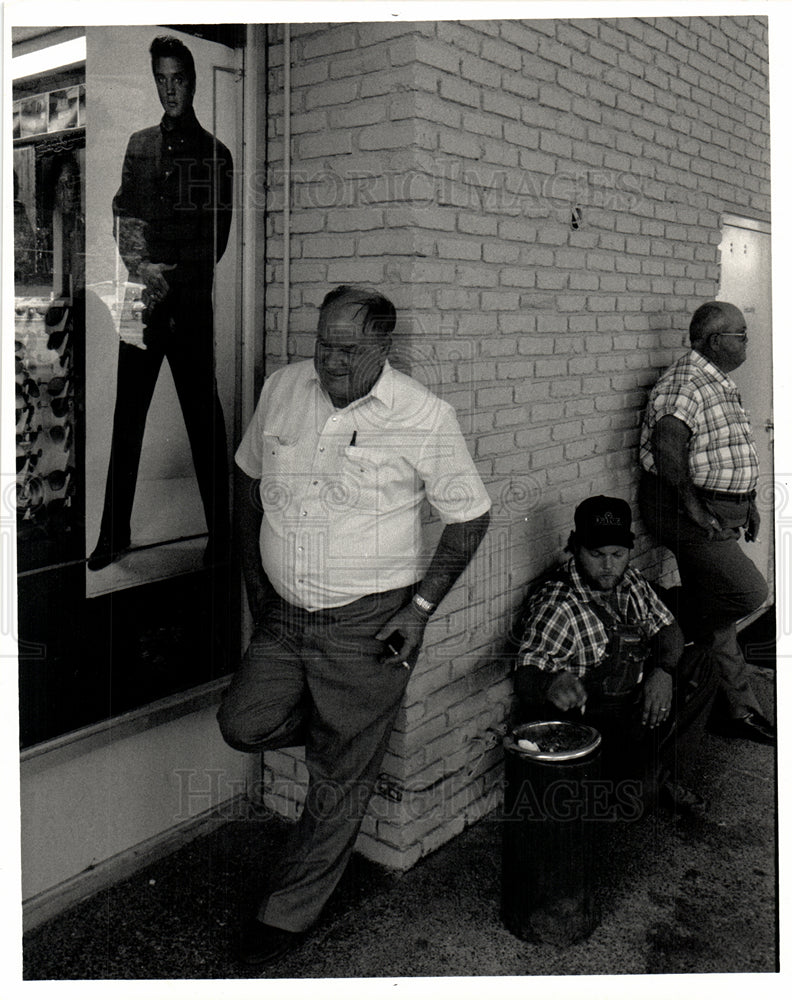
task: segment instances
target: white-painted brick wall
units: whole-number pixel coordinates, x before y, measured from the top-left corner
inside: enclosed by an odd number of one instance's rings
[[[317,304],[329,288],[344,281],[373,284],[392,297],[400,313],[396,357],[455,407],[494,502],[492,528],[478,556],[432,621],[382,768],[397,802],[376,794],[357,846],[384,864],[406,868],[498,804],[500,772],[497,730],[508,716],[512,700],[508,641],[517,609],[531,581],[557,557],[568,534],[575,505],[587,495],[604,491],[635,499],[637,430],[647,388],[684,346],[690,313],[718,291],[721,212],[770,220],[766,21],[742,16],[309,25],[292,25],[292,242],[289,359],[310,356]],[[283,104],[282,27],[271,26],[266,345],[269,368],[283,364]],[[276,807],[293,815],[301,800],[302,756],[297,752],[267,755]],[[651,574],[661,571],[661,555],[639,531],[635,560]],[[583,215],[578,229],[571,228],[573,207]]]

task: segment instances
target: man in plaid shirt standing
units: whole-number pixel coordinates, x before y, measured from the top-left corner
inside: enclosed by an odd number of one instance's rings
[[[663,804],[701,813],[704,801],[674,781],[675,740],[699,714],[712,695],[715,676],[705,659],[697,663],[683,655],[684,641],[677,622],[641,573],[628,566],[633,542],[631,509],[624,500],[597,495],[582,502],[575,512],[575,527],[566,546],[573,557],[542,584],[529,602],[524,633],[517,658],[516,689],[526,715],[551,718],[561,712],[593,725],[602,733],[606,773],[611,777],[642,778],[648,803],[658,791]],[[688,684],[695,665],[699,667],[695,685]],[[670,767],[662,767],[667,756]]]
[[[719,666],[725,711],[711,721],[712,728],[721,735],[748,739],[767,744],[775,743],[775,727],[764,717],[750,682],[749,670],[737,643],[736,622],[761,606],[767,595],[767,583],[738,544],[741,530],[749,543],[757,537],[759,517],[755,502],[758,460],[749,422],[741,404],[739,393],[729,374],[745,361],[747,338],[745,317],[737,307],[727,302],[707,302],[696,310],[690,324],[691,349],[662,374],[650,395],[641,435],[640,460],[643,471],[639,499],[642,518],[656,538],[676,555],[682,586],[681,622],[687,638],[710,648]]]

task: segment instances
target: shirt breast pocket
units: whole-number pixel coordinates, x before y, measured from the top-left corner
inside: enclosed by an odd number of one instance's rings
[[[328,503],[370,513],[382,513],[389,506],[396,476],[393,457],[386,452],[371,448],[364,449],[351,446],[344,448],[341,465],[341,474],[338,480],[329,482]]]
[[[276,433],[265,433],[263,435],[262,470],[260,489],[260,497],[263,508],[270,513],[287,510],[292,504],[298,501],[300,484],[296,458],[297,444]]]

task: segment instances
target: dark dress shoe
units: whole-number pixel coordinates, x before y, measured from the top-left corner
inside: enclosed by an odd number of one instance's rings
[[[264,923],[256,919],[248,921],[243,929],[239,949],[239,958],[242,963],[252,966],[261,966],[272,962],[301,945],[306,936],[306,932],[293,932]]]
[[[768,745],[776,745],[776,727],[756,711],[749,711],[747,715],[738,719],[725,719],[714,722],[710,725],[710,730],[718,735],[730,738],[741,738]]]
[[[120,558],[130,548],[130,539],[123,542],[114,542],[106,537],[100,535],[96,547],[89,557],[87,563],[88,569],[92,571],[98,571]]]
[[[666,780],[660,785],[658,797],[658,801],[662,807],[673,813],[699,819],[705,816],[709,807],[707,800],[682,784]]]

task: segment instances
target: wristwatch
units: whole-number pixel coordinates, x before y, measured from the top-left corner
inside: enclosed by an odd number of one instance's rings
[[[433,613],[436,608],[436,605],[428,601],[417,593],[413,595],[412,600],[413,605],[423,614],[428,618]]]

